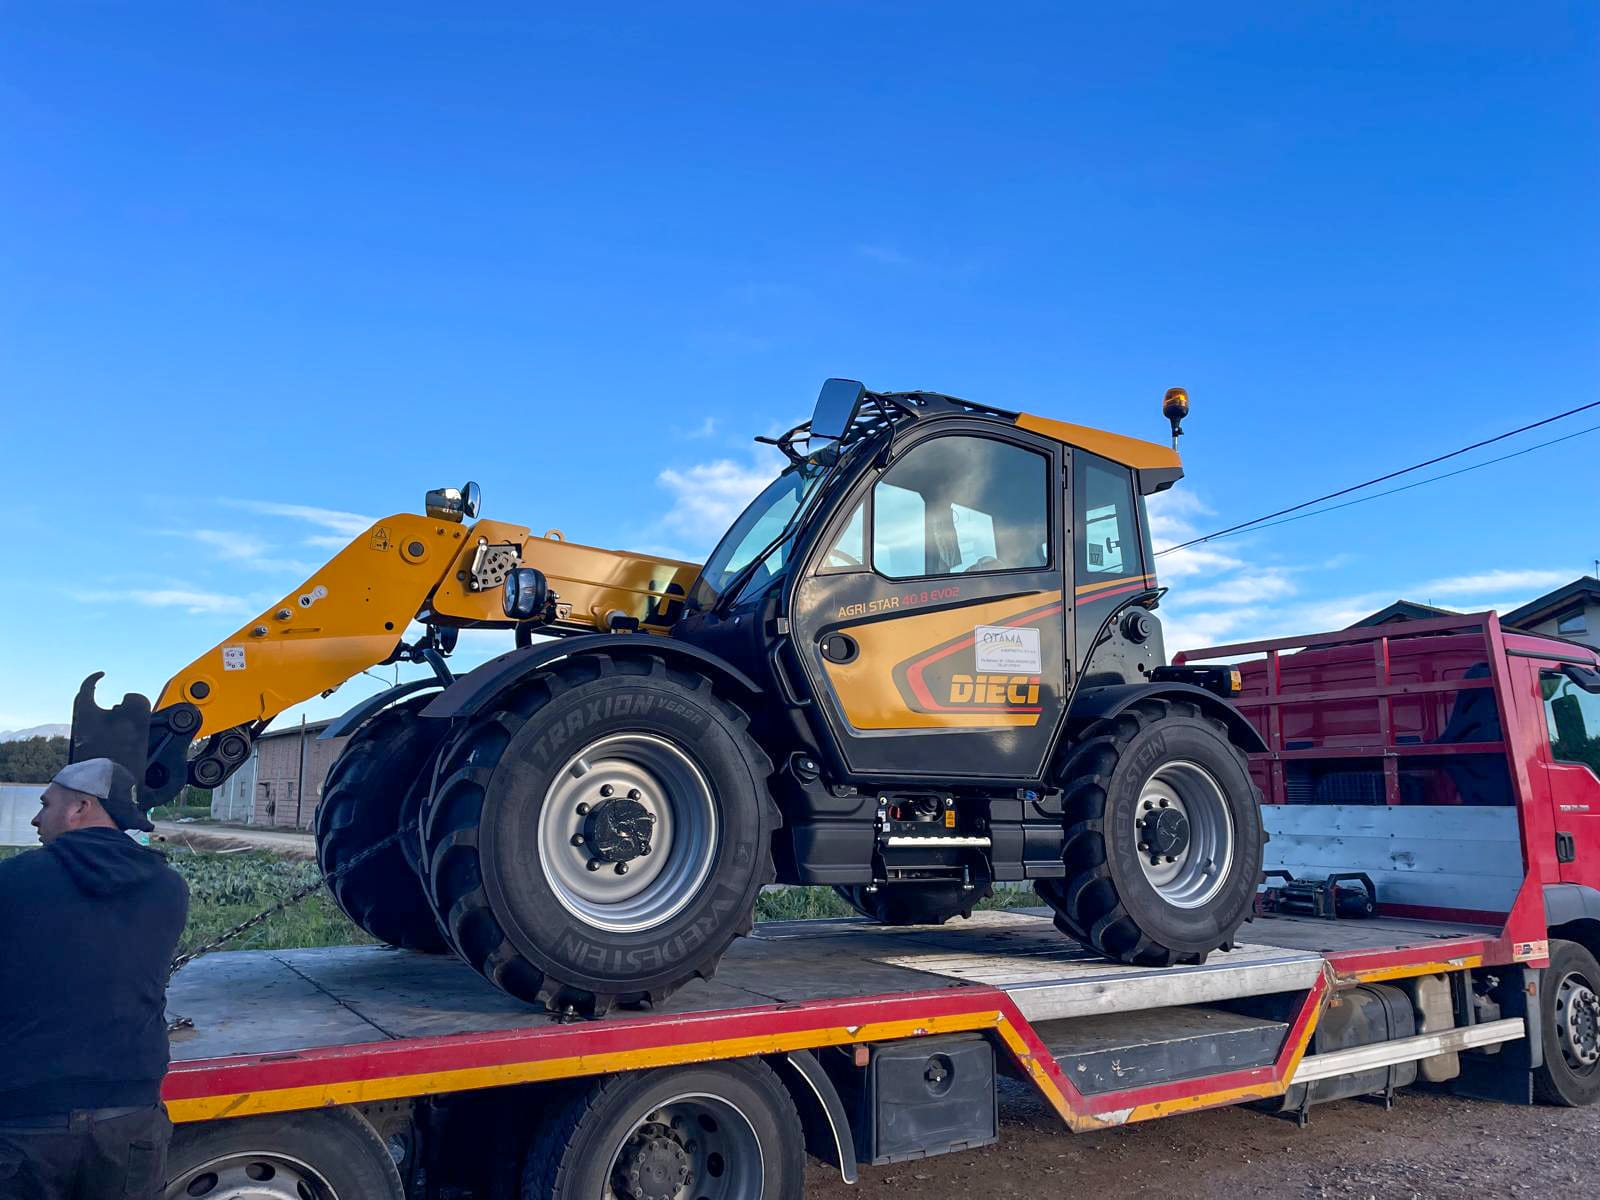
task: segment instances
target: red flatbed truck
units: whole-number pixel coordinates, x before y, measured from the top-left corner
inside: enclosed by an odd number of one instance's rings
[[[998,1138],[996,1074],[1027,1080],[1075,1132],[1246,1102],[1304,1118],[1314,1104],[1430,1080],[1488,1100],[1592,1103],[1600,1089],[1600,660],[1587,646],[1505,630],[1488,614],[1190,651],[1178,663],[1231,660],[1241,672],[1237,702],[1269,746],[1251,762],[1268,811],[1270,873],[1241,945],[1198,966],[1144,968],[1101,961],[1030,912],[992,912],[939,928],[890,929],[853,919],[764,924],[732,948],[713,981],[688,986],[661,1009],[570,1023],[519,1004],[458,963],[374,946],[219,954],[192,963],[172,983],[170,1010],[194,1023],[176,1036],[165,1098],[176,1123],[167,1195],[350,1199],[735,1200],[800,1197],[806,1152],[854,1180],[858,1163],[890,1162],[989,1144]]]

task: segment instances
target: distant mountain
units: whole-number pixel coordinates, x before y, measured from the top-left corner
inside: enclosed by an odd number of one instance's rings
[[[37,737],[64,737],[70,734],[70,726],[66,724],[47,724],[24,729],[5,731],[0,731],[0,743],[22,740]]]

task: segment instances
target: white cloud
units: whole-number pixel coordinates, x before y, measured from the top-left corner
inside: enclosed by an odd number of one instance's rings
[[[681,470],[669,468],[660,472],[658,481],[673,497],[674,506],[661,520],[663,526],[689,539],[693,545],[709,547],[720,537],[749,503],[778,473],[781,465],[775,454],[761,453],[745,465],[725,458],[698,464]]]
[[[254,535],[237,531],[196,529],[175,534],[190,538],[208,547],[222,561],[256,570],[306,577],[316,570],[316,564],[276,556],[272,544]]]
[[[161,589],[130,589],[126,591],[73,592],[74,599],[86,603],[120,603],[131,602],[148,607],[163,608],[181,608],[192,614],[246,614],[258,610],[258,606],[245,597],[178,587]]]
[[[1486,572],[1456,576],[1433,580],[1416,586],[1413,590],[1417,595],[1449,597],[1480,597],[1524,590],[1530,593],[1528,598],[1571,581],[1575,577],[1571,572],[1530,569],[1515,570],[1495,569]]]
[[[702,439],[709,438],[715,435],[717,428],[717,418],[710,416],[706,416],[699,425],[693,428],[679,431],[679,436],[689,439]]]
[[[304,521],[343,535],[347,539],[363,532],[375,522],[373,518],[345,511],[298,504],[223,498],[221,502],[227,506],[255,513]]]
[[[327,535],[311,535],[301,539],[304,545],[321,549],[342,550],[350,543],[351,537],[335,534]]]

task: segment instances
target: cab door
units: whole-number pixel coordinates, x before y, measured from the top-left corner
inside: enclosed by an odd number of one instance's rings
[[[916,430],[895,445],[887,461],[865,473],[817,540],[793,588],[793,644],[809,678],[819,716],[849,773],[895,779],[1037,779],[1061,716],[1071,652],[1065,562],[1065,463],[1060,445],[989,424],[962,421]]]
[[[1583,685],[1596,683],[1593,673],[1578,664],[1541,663],[1538,676],[1546,736],[1542,749],[1546,757],[1544,768],[1556,833],[1558,869],[1561,881],[1600,888],[1600,693]]]

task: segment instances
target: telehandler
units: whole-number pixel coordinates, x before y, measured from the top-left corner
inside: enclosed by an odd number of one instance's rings
[[[1264,830],[1245,754],[1266,748],[1228,699],[1240,685],[1232,668],[1166,666],[1145,498],[1182,477],[1176,442],[1189,401],[1179,388],[1164,399],[1175,448],[928,392],[874,393],[852,380],[825,383],[810,420],[771,440],[789,463],[735,522],[703,565],[596,549],[479,516],[478,486],[429,492],[424,516],[398,514],[374,524],[290,595],[177,673],[153,706],[139,695],[102,710],[87,679],[75,705],[72,755],[118,757],[145,781],[144,802],[159,804],[185,784],[213,788],[240,766],[272,717],[380,662],[426,662],[434,673],[361,702],[327,732],[350,738],[328,778],[315,821],[320,863],[343,910],[379,940],[424,951],[453,951],[507,992],[558,1011],[599,1016],[615,1003],[657,1002],[692,977],[709,978],[766,884],[834,885],[865,915],[889,924],[937,923],[967,913],[996,881],[1032,881],[1064,932],[1111,958],[1142,965],[1194,963],[1231,944],[1261,880]],[[458,630],[508,628],[516,647],[458,678],[447,664]]]

